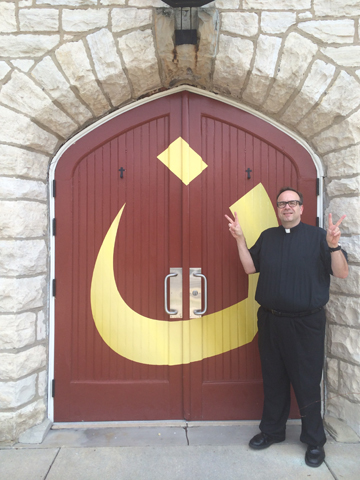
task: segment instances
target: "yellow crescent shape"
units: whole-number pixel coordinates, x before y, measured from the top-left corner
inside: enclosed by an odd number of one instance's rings
[[[257,313],[258,305],[254,298],[258,274],[249,276],[248,297],[244,300],[221,311],[190,320],[166,322],[145,317],[132,310],[123,299],[118,291],[114,275],[113,260],[115,241],[119,224],[125,205],[124,205],[114,220],[106,235],[98,254],[93,273],[91,288],[91,308],[97,330],[107,345],[119,355],[136,362],[153,365],[171,365],[186,364],[224,353],[244,345],[252,341],[257,332]],[[242,226],[249,245],[253,244],[264,229],[278,225],[275,213],[270,200],[261,183],[230,207],[231,212],[237,211]]]

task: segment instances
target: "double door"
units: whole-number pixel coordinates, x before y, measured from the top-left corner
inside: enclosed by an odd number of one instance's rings
[[[260,418],[262,408],[262,381],[256,341],[256,304],[253,298],[256,278],[247,278],[240,264],[235,242],[229,233],[224,215],[238,209],[251,243],[264,228],[276,224],[274,205],[277,190],[286,184],[302,190],[309,206],[304,213],[304,221],[315,224],[315,169],[308,153],[293,140],[270,125],[249,114],[221,102],[185,91],[149,102],[112,119],[85,135],[67,150],[59,162],[55,172],[56,190],[55,211],[57,224],[55,269],[57,286],[55,305],[55,389],[54,408],[56,421],[142,420],[160,419],[215,420]]]

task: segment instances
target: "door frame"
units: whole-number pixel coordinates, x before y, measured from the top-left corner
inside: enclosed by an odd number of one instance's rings
[[[283,125],[250,107],[237,102],[232,99],[228,98],[190,86],[183,85],[142,99],[134,102],[113,112],[98,120],[75,135],[62,146],[53,158],[50,164],[49,171],[49,224],[51,227],[55,214],[55,199],[53,189],[53,181],[55,177],[55,171],[58,163],[65,151],[80,139],[92,131],[116,117],[128,111],[155,100],[184,91],[203,96],[208,97],[246,112],[270,124],[290,137],[303,147],[309,154],[313,161],[319,181],[319,194],[317,197],[317,215],[319,219],[319,226],[323,227],[323,189],[324,171],[322,163],[319,157],[301,137]],[[53,283],[55,276],[55,236],[49,231],[49,247],[50,247],[48,291],[49,291],[49,351],[48,374],[48,417],[53,423],[54,419],[54,400],[52,394],[52,388],[54,376],[55,350],[55,298],[52,293]]]

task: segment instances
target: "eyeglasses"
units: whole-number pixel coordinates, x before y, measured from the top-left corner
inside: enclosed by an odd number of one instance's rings
[[[289,205],[291,207],[295,207],[299,204],[300,205],[302,205],[300,201],[298,200],[293,200],[285,202],[283,201],[277,202],[277,207],[281,209],[286,207],[286,205]]]

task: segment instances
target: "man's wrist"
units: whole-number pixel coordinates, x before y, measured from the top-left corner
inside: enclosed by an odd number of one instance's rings
[[[334,252],[339,251],[341,250],[341,246],[339,243],[338,245],[334,247],[330,247],[329,245],[329,250],[331,253]]]
[[[236,240],[238,247],[239,248],[243,248],[247,249],[247,247],[246,240],[244,236],[240,236],[242,237],[237,237]]]

